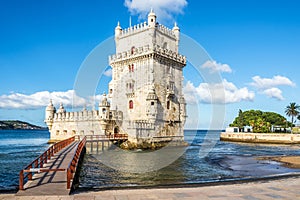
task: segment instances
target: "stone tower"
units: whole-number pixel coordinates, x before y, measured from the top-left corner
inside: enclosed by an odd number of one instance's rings
[[[180,36],[180,32],[179,27],[175,24],[172,30],[162,25],[157,22],[155,13],[151,10],[148,16],[147,22],[135,25],[126,29],[122,29],[119,22],[115,30],[115,36],[116,54],[109,57],[109,62],[113,71],[112,76],[112,80],[109,85],[109,92],[108,97],[110,101],[112,110],[123,112],[123,121],[119,128],[121,133],[127,133],[131,142],[150,142],[174,140],[183,140],[183,129],[186,117],[186,105],[182,90],[183,84],[183,68],[186,64],[186,58],[178,53],[178,48]]]

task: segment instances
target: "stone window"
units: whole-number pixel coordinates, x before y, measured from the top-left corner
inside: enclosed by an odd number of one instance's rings
[[[134,72],[134,64],[130,65],[128,65],[128,68],[129,72]]]
[[[155,105],[154,104],[153,100],[151,103],[151,106]]]
[[[167,109],[170,109],[170,101],[167,101]]]
[[[129,80],[126,84],[126,92],[129,93],[133,93],[134,91],[134,85],[135,81],[133,80]]]
[[[133,109],[133,101],[131,99],[129,102],[129,109]]]
[[[131,48],[131,54],[134,54],[135,52],[135,47],[133,45]]]

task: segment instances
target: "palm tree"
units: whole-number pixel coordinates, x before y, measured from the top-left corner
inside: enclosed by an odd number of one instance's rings
[[[285,110],[285,114],[290,117],[291,117],[292,121],[291,120],[293,126],[294,122],[294,117],[297,117],[298,116],[300,112],[299,113],[300,106],[298,105],[294,102],[292,103],[291,103],[287,106]]]

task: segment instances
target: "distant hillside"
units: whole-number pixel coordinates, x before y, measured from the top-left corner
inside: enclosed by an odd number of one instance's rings
[[[46,127],[41,127],[36,125],[30,124],[30,123],[17,120],[0,120],[0,130],[7,130],[22,129],[26,129],[30,130],[35,129],[46,129]]]

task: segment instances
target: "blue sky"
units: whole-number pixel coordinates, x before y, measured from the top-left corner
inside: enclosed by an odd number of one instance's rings
[[[300,103],[299,77],[300,49],[300,17],[299,13],[300,3],[295,0],[262,1],[204,0],[168,0],[164,1],[150,0],[141,1],[133,0],[97,1],[72,1],[46,0],[42,1],[32,0],[21,1],[17,0],[0,1],[0,20],[1,24],[0,39],[0,119],[18,119],[28,121],[36,124],[43,125],[44,109],[48,102],[49,97],[65,103],[71,105],[72,92],[78,71],[83,61],[97,45],[114,34],[114,28],[119,20],[123,28],[129,27],[129,15],[133,24],[144,22],[146,13],[152,7],[158,16],[158,21],[171,28],[176,20],[181,32],[197,41],[208,53],[215,62],[206,63],[206,69],[221,75],[225,88],[225,99],[222,105],[226,108],[224,126],[228,125],[235,117],[239,110],[258,109],[277,112],[284,115],[284,108],[291,102]],[[189,126],[194,127],[192,120],[198,116],[199,128],[210,128],[211,102],[204,97],[205,87],[203,80],[200,76],[195,76],[192,68],[187,68],[184,75],[189,85],[184,89],[188,94],[192,94],[197,97],[198,112],[188,114],[190,118]],[[102,79],[104,84],[108,81],[109,77],[104,75]],[[100,94],[104,90],[101,85],[96,92]],[[194,99],[187,99],[192,104]]]

